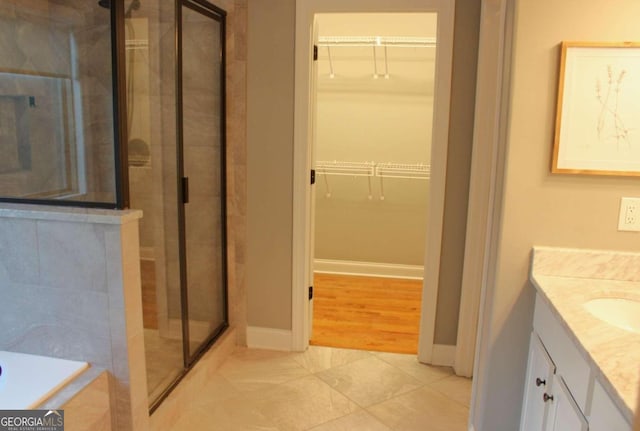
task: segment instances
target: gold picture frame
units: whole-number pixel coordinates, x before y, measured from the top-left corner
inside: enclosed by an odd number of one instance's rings
[[[617,176],[640,176],[640,42],[566,42],[561,43],[561,54],[555,130],[551,172],[559,174],[610,175]]]

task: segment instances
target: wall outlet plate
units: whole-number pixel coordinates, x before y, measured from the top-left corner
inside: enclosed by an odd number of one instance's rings
[[[640,198],[622,197],[620,207],[618,229],[620,231],[640,231]]]

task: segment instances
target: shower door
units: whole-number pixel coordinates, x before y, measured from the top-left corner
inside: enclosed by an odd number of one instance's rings
[[[183,321],[184,346],[185,364],[189,365],[202,350],[227,327],[227,284],[225,184],[225,159],[224,24],[224,12],[204,0],[182,0],[179,15],[179,55],[178,104],[180,124],[178,162],[181,173],[180,178],[183,203],[179,210],[182,225],[181,246]]]

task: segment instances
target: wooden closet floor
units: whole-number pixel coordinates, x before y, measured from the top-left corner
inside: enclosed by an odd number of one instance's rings
[[[421,306],[422,280],[415,280],[315,273],[314,278],[314,300],[313,333],[309,344],[316,345],[376,351],[417,354],[418,334]]]

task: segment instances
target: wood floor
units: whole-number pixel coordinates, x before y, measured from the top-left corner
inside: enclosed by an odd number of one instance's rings
[[[324,274],[314,274],[314,302],[313,333],[310,343],[316,345],[366,350],[416,354],[418,345],[418,333],[421,305],[422,280],[415,280]]]
[[[143,316],[143,326],[147,329],[158,329],[158,317],[156,291],[155,274],[155,261],[143,259],[140,261],[141,265],[141,282],[142,294]]]

